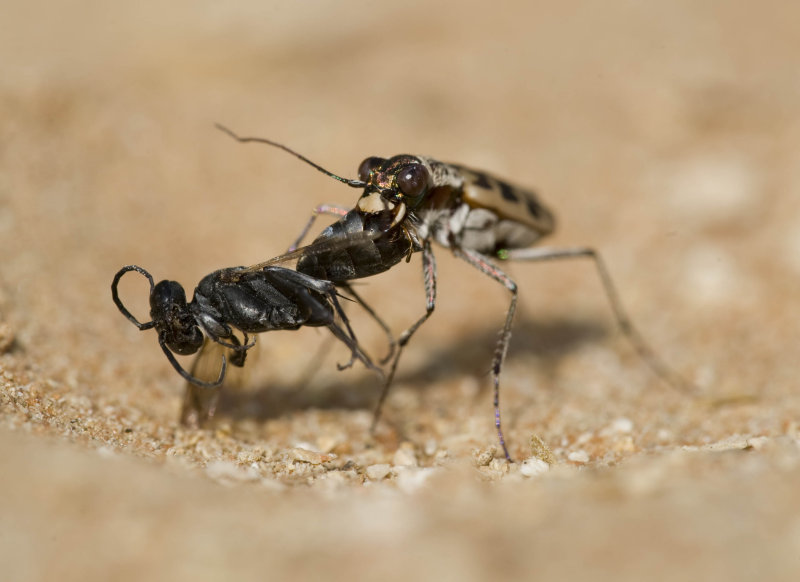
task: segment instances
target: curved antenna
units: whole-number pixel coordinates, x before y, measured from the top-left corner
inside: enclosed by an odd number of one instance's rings
[[[124,306],[118,295],[118,284],[124,274],[130,271],[135,271],[141,274],[147,278],[150,284],[150,294],[152,295],[154,288],[154,281],[152,276],[144,269],[135,265],[129,265],[122,268],[115,276],[112,283],[112,299],[120,311],[124,316],[141,330],[147,330],[154,327],[154,321],[144,323],[140,323]]]
[[[227,368],[227,361],[224,355],[222,357],[222,365],[218,379],[214,382],[206,382],[194,377],[188,372],[182,368],[172,353],[168,348],[163,338],[159,335],[159,344],[167,358],[173,367],[184,379],[193,384],[205,388],[215,388],[221,385],[225,376]]]
[[[350,186],[356,188],[364,188],[368,183],[359,180],[347,179],[334,174],[315,163],[304,156],[296,152],[284,145],[265,138],[251,137],[241,137],[223,125],[216,123],[215,127],[224,132],[236,140],[243,143],[253,142],[266,144],[281,149],[286,152],[305,162],[324,174]]]

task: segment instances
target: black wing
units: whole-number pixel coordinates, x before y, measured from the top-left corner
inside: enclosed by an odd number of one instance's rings
[[[207,338],[194,360],[190,372],[192,376],[202,381],[213,382],[218,378],[221,360],[224,355],[230,364],[223,382],[220,386],[212,388],[204,387],[188,382],[186,384],[180,418],[181,423],[187,426],[200,427],[214,417],[223,387],[226,391],[239,390],[247,384],[248,375],[247,371],[243,369],[242,352],[237,352]],[[256,344],[246,351],[248,366],[252,366],[259,348]]]

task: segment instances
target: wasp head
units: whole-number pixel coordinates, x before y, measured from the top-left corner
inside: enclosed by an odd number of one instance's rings
[[[164,280],[155,285],[150,296],[150,313],[154,326],[165,344],[172,352],[182,355],[194,354],[203,345],[204,337],[189,309],[183,287],[177,282]]]

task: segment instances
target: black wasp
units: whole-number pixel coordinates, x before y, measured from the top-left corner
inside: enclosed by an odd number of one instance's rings
[[[158,334],[158,342],[167,358],[178,373],[192,385],[207,388],[215,388],[221,385],[225,377],[228,359],[223,354],[218,378],[210,383],[189,373],[179,364],[173,354],[188,355],[198,352],[204,344],[206,338],[228,349],[231,363],[240,367],[244,365],[247,352],[255,343],[255,338],[250,342],[248,335],[277,330],[296,330],[303,326],[325,326],[351,350],[351,360],[339,369],[349,367],[357,358],[367,367],[382,374],[360,347],[338,300],[335,286],[331,282],[319,280],[287,268],[271,266],[255,271],[239,267],[218,270],[204,277],[195,289],[192,301],[187,303],[184,288],[177,282],[165,280],[155,284],[152,276],[144,269],[135,265],[122,267],[112,281],[112,298],[122,314],[141,330],[155,329]],[[150,284],[150,321],[142,324],[128,310],[119,298],[118,285],[122,276],[133,270],[147,278]],[[243,342],[237,338],[236,330],[243,335]]]
[[[354,209],[325,205],[316,208],[295,246],[302,240],[319,214],[332,214],[340,219],[328,227],[309,245],[251,268],[255,270],[292,258],[297,259],[297,271],[344,286],[351,280],[383,272],[416,252],[421,252],[426,299],[426,313],[398,337],[397,348],[375,415],[376,422],[394,376],[402,350],[414,333],[432,315],[436,300],[436,265],[431,241],[450,249],[453,254],[501,284],[512,294],[503,329],[494,352],[491,369],[494,391],[495,426],[506,458],[511,460],[502,431],[499,403],[499,378],[509,343],[518,294],[517,285],[492,260],[548,261],[583,257],[593,260],[619,327],[651,369],[671,386],[686,387],[686,383],[666,366],[647,345],[624,310],[605,264],[598,252],[590,247],[554,248],[528,248],[555,229],[555,217],[535,194],[484,172],[415,155],[399,155],[388,158],[369,157],[360,164],[357,181],[339,177],[283,145],[263,138],[240,137],[222,126],[218,127],[239,141],[265,143],[284,150],[329,176],[352,187],[364,189]]]

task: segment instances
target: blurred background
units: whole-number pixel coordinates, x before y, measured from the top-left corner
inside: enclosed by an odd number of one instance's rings
[[[150,334],[141,333],[120,316],[109,297],[110,278],[123,265],[134,263],[192,289],[204,275],[220,267],[255,263],[284,252],[319,203],[353,206],[358,194],[276,149],[237,143],[213,127],[220,122],[241,134],[266,137],[286,144],[337,174],[353,177],[362,158],[412,152],[479,168],[535,189],[558,217],[558,231],[547,244],[595,246],[602,252],[633,320],[660,355],[700,389],[699,401],[666,387],[651,375],[617,333],[591,264],[509,265],[520,290],[520,307],[503,382],[504,421],[514,456],[526,458],[531,434],[539,435],[563,464],[571,457],[605,465],[641,453],[707,445],[734,435],[796,436],[799,405],[795,378],[800,274],[800,37],[795,33],[800,9],[781,1],[569,2],[362,2],[358,1],[117,3],[32,1],[0,3],[0,337],[4,375],[2,426],[163,462],[169,449],[191,468],[205,467],[211,457],[236,458],[242,443],[287,448],[337,434],[330,451],[365,464],[391,461],[400,442],[410,442],[425,467],[442,451],[459,460],[495,444],[487,369],[508,302],[506,290],[438,250],[440,282],[437,311],[409,345],[375,443],[366,430],[379,386],[361,369],[338,374],[333,363],[346,357],[338,346],[319,364],[317,350],[326,334],[314,329],[266,336],[247,393],[223,406],[222,429],[231,438],[211,455],[176,441],[191,438],[177,426],[182,386]],[[425,310],[419,257],[358,287],[398,333]],[[144,320],[147,309],[147,284],[132,277],[123,284],[124,301]],[[377,355],[384,349],[381,332],[355,314],[358,336]],[[620,418],[634,426],[623,447],[602,436]],[[26,454],[16,453],[5,463],[24,472]],[[301,507],[286,519],[305,519]]]

